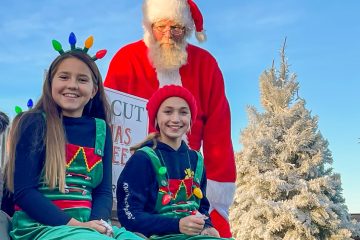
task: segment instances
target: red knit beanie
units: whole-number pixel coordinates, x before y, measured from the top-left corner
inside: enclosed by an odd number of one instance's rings
[[[175,85],[167,85],[160,88],[151,96],[146,106],[147,112],[148,110],[149,122],[149,126],[150,132],[155,131],[156,127],[155,125],[155,121],[159,107],[165,100],[171,97],[177,97],[181,98],[185,100],[189,106],[191,114],[191,122],[194,123],[196,118],[197,112],[197,107],[196,100],[189,90],[181,86]]]

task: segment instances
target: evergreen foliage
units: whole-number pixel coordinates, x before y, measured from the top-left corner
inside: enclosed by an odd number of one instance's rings
[[[261,104],[265,111],[260,113],[253,107],[248,107],[249,124],[241,133],[240,141],[244,148],[236,155],[236,159],[238,179],[236,183],[237,189],[230,219],[235,239],[264,239],[269,240],[318,239],[351,239],[352,234],[359,234],[359,224],[351,221],[342,194],[340,175],[333,172],[331,165],[333,161],[327,142],[318,129],[318,118],[311,116],[311,112],[305,108],[305,101],[298,96],[299,85],[295,73],[290,73],[285,55],[285,42],[280,54],[281,59],[279,71],[273,66],[268,70],[264,71],[260,77]]]

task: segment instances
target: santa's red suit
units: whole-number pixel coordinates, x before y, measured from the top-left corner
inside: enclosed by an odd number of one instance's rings
[[[233,149],[231,139],[231,134],[230,111],[228,102],[225,95],[223,76],[214,57],[210,53],[205,50],[190,44],[187,47],[188,56],[186,64],[179,68],[179,72],[181,80],[180,84],[189,90],[196,97],[198,108],[198,116],[188,135],[189,146],[195,150],[199,150],[202,146],[205,162],[206,172],[208,180],[207,191],[207,196],[211,205],[211,219],[215,227],[220,233],[221,237],[231,237],[230,228],[228,222],[228,209],[232,202],[235,188],[236,173]],[[156,71],[149,61],[148,54],[148,49],[143,40],[127,45],[118,51],[111,61],[107,75],[104,84],[107,87],[144,98],[148,100],[159,87],[159,83]]]

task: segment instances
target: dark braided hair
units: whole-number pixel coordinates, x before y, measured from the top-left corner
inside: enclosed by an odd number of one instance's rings
[[[0,134],[4,132],[9,124],[9,117],[4,113],[0,111]]]

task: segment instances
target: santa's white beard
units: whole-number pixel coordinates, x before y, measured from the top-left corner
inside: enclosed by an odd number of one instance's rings
[[[149,45],[149,58],[156,69],[161,70],[171,70],[178,69],[187,62],[187,54],[186,49],[187,43],[188,42],[184,41],[180,43],[173,41],[171,41],[172,45],[170,47],[166,47],[155,41],[152,41]]]
[[[186,41],[179,43],[172,41],[173,44],[169,47],[162,45],[154,40],[150,42],[148,47],[149,49],[149,58],[153,66],[156,70],[157,76],[159,83],[160,88],[165,85],[173,84],[178,85],[182,85],[181,77],[179,73],[179,68],[187,62],[187,53],[186,49],[187,43]]]

